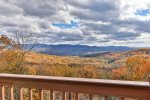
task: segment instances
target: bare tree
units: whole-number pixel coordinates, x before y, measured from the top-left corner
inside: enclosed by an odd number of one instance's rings
[[[11,39],[9,38],[5,35],[1,35],[0,40],[0,48],[1,50],[5,50],[5,52],[2,52],[1,55],[1,59],[0,59],[4,66],[4,63],[6,63],[8,64],[5,64],[6,68],[8,71],[5,72],[19,73],[23,73],[22,74],[26,72],[25,61],[26,56],[30,53],[31,50],[35,47],[37,43],[37,39],[33,39],[33,35],[29,33],[26,33],[20,32],[15,34],[14,39]]]
[[[31,33],[21,32],[19,32],[15,34],[15,41],[16,45],[14,45],[14,47],[17,51],[18,49],[19,54],[19,58],[17,66],[20,67],[24,65],[25,63],[25,59],[27,55],[28,55],[37,44],[37,39],[33,37],[33,34]]]

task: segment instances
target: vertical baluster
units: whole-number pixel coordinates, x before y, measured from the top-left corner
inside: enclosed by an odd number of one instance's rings
[[[23,88],[20,88],[19,91],[19,100],[23,100]]]
[[[125,100],[125,97],[120,97],[120,100]]]
[[[13,93],[14,89],[13,87],[14,86],[10,87],[10,99],[13,100],[14,100],[14,91]]]
[[[32,100],[32,90],[33,89],[29,88],[29,100]]]
[[[0,86],[1,88],[1,92],[0,97],[1,95],[1,100],[5,100],[5,90],[4,86]]]
[[[62,100],[66,100],[66,93],[64,92],[62,92]]]
[[[54,93],[52,89],[50,92],[50,100],[54,100]]]
[[[43,97],[43,90],[41,88],[39,91],[39,100],[44,100]]]
[[[108,96],[104,96],[104,100],[108,100]]]
[[[92,100],[92,94],[89,94],[89,100]]]
[[[79,94],[77,93],[75,93],[75,100],[79,100]]]

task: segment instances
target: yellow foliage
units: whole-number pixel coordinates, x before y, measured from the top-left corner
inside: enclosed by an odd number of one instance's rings
[[[2,72],[11,73],[22,73],[26,70],[24,66],[23,67],[24,59],[22,59],[21,53],[19,51],[13,50],[7,50],[3,52],[1,52],[0,63],[0,67],[3,69],[0,69],[4,71]]]

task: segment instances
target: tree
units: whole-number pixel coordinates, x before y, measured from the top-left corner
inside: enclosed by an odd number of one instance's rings
[[[20,33],[16,33],[15,36],[15,44],[16,42],[15,50],[19,51],[18,54],[19,59],[18,59],[16,67],[19,67],[24,66],[25,62],[25,59],[26,57],[36,45],[37,43],[37,39],[34,38],[33,40],[33,34],[29,33],[19,32]]]
[[[126,62],[127,70],[127,74],[126,75],[127,79],[132,80],[146,80],[150,72],[150,61],[149,57],[140,55],[137,56],[129,57]]]
[[[25,59],[26,57],[29,53],[36,45],[37,41],[32,39],[32,34],[24,33],[16,33],[14,39],[15,40],[13,40],[9,38],[5,35],[1,35],[0,38],[0,44],[1,54],[0,52],[1,59],[0,57],[1,68],[3,72],[12,73],[26,73],[27,68],[23,65],[25,65]],[[31,39],[33,44],[28,45],[31,41]]]

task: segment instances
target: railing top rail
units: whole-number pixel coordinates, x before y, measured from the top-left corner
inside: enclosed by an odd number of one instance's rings
[[[8,79],[8,78],[13,80],[15,79],[30,80],[28,79],[32,80],[49,81],[54,81],[65,82],[69,82],[82,83],[97,84],[113,85],[118,85],[129,86],[144,87],[150,88],[150,84],[149,82],[137,81],[133,81],[117,80],[112,80],[102,79],[98,79],[82,78],[78,78],[68,77],[64,77],[48,76],[33,75],[29,75],[13,74],[0,74],[0,79]]]
[[[9,74],[0,74],[0,85],[13,86],[27,88],[33,88],[49,90],[62,91],[74,92],[81,93],[97,94],[109,96],[111,95],[115,96],[126,97],[132,97],[141,99],[145,99],[150,98],[150,86],[149,82],[131,81],[112,80],[98,79],[77,78],[63,77],[46,76],[28,75]]]

